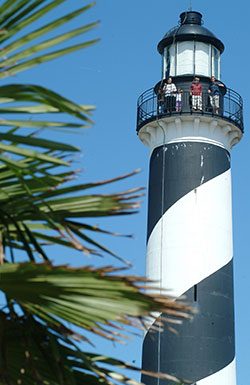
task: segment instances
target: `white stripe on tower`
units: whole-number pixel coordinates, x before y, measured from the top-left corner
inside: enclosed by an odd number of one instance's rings
[[[197,124],[194,119],[192,125],[189,119],[185,136],[179,129],[179,138],[167,138],[156,125],[153,131],[153,135],[149,136],[149,130],[142,129],[141,139],[148,142],[152,149],[150,164],[147,257],[147,274],[149,278],[158,282],[158,287],[166,290],[176,298],[184,294],[189,302],[197,306],[198,312],[191,321],[187,321],[176,327],[178,331],[177,335],[165,330],[161,332],[148,331],[145,337],[143,347],[143,369],[164,372],[200,385],[236,385],[235,374],[234,317],[233,290],[231,186],[230,158],[228,150],[235,137],[228,135],[228,131],[217,128],[216,133],[202,138],[194,135]],[[173,385],[170,382],[143,376],[141,381],[149,385]]]
[[[231,363],[221,370],[197,382],[196,385],[219,385],[223,384],[234,385],[236,384],[236,367],[235,358]]]
[[[231,199],[231,173],[228,169],[220,175],[197,187],[180,199],[164,213],[154,227],[149,237],[147,245],[147,256],[146,265],[147,275],[153,280],[161,283],[161,287],[165,288],[169,293],[175,297],[179,297],[189,289],[230,262],[232,258],[232,226]]]

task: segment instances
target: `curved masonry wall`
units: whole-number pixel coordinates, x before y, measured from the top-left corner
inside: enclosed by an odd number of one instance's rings
[[[151,148],[149,187],[148,229],[147,240],[147,276],[157,282],[157,286],[176,298],[184,295],[198,310],[193,319],[175,327],[179,334],[174,334],[166,330],[159,332],[149,329],[143,342],[143,369],[164,372],[200,385],[236,385],[235,372],[234,321],[232,227],[230,155],[228,151],[235,139],[229,133],[237,130],[228,131],[214,123],[215,129],[211,130],[211,121],[205,128],[205,135],[197,136],[197,122],[184,119],[180,122],[162,122],[147,135],[147,143]],[[172,385],[171,381],[163,381],[142,375],[142,381],[148,385]],[[179,131],[179,137],[173,138],[166,128],[177,124],[182,127]],[[145,137],[142,132],[142,139],[145,143]]]

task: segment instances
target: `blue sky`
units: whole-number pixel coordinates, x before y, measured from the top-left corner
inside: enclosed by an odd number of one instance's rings
[[[135,130],[137,96],[160,80],[161,72],[161,59],[156,49],[157,44],[165,33],[178,22],[179,14],[189,8],[189,0],[172,2],[164,0],[97,0],[97,5],[89,13],[82,17],[82,24],[99,19],[102,24],[88,37],[101,37],[100,43],[93,47],[16,76],[11,82],[26,82],[39,84],[50,87],[80,103],[93,104],[97,106],[94,116],[95,126],[79,136],[72,136],[72,142],[82,146],[83,154],[76,164],[84,168],[81,180],[98,180],[113,177],[141,167],[141,173],[135,177],[103,190],[107,192],[117,191],[136,186],[147,186],[148,172],[148,152],[137,138]],[[235,276],[236,336],[238,374],[238,384],[246,383],[249,376],[248,369],[248,359],[250,351],[250,308],[248,304],[250,260],[248,242],[250,233],[249,176],[249,92],[248,81],[250,53],[248,47],[248,38],[250,30],[249,17],[250,5],[244,0],[236,2],[193,0],[193,9],[201,12],[206,26],[224,42],[225,46],[221,64],[222,80],[227,86],[239,92],[244,99],[245,113],[245,134],[243,140],[232,150],[233,196]],[[143,197],[140,213],[135,216],[96,221],[110,230],[134,234],[134,239],[106,238],[102,239],[112,249],[133,262],[132,274],[144,274],[147,206]],[[117,346],[101,341],[98,348],[104,353],[114,355],[140,363],[141,339],[133,340],[125,346]],[[107,264],[113,262],[110,258],[100,261],[73,255],[72,260],[74,264],[95,263]],[[86,2],[79,0],[68,0],[60,9],[67,11]],[[62,258],[61,251],[54,251],[58,261],[70,261],[68,251]]]

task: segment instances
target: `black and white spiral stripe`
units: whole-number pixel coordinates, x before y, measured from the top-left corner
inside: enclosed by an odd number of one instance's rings
[[[233,290],[231,187],[230,156],[227,150],[219,146],[203,142],[187,142],[165,144],[154,149],[150,161],[147,257],[147,274],[149,278],[158,282],[161,288],[166,289],[176,298],[183,295],[198,308],[198,312],[191,321],[186,321],[181,325],[176,327],[178,334],[174,334],[166,330],[162,332],[154,332],[149,329],[143,342],[143,360],[142,365],[145,370],[164,372],[190,381],[199,385],[235,385],[234,303]],[[172,385],[172,382],[143,376],[141,381],[149,385]]]

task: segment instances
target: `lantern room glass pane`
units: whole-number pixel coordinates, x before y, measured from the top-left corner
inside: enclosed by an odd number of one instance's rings
[[[177,62],[177,75],[192,74],[194,73],[194,42],[192,41],[186,41],[184,42],[180,42],[178,43]]]
[[[162,77],[164,80],[166,69],[166,49],[165,47],[164,52],[162,56]]]
[[[164,56],[163,75],[164,75],[163,77],[167,78],[170,76],[175,76],[176,72],[175,71],[175,62],[176,64],[175,57],[175,45],[171,45],[171,46],[166,47],[164,51]]]
[[[169,46],[165,48],[165,62],[164,75],[163,77],[167,78],[169,76],[170,70],[170,46]]]
[[[200,42],[196,42],[195,45],[195,75],[211,76],[211,72],[209,56],[210,52],[210,45],[205,43]]]
[[[176,74],[176,54],[175,49],[176,45],[174,44],[173,43],[170,47],[169,51],[170,57],[170,73],[169,71],[170,76],[175,76]]]
[[[220,53],[218,49],[214,47],[212,49],[212,75],[214,75],[218,80],[220,77]]]

